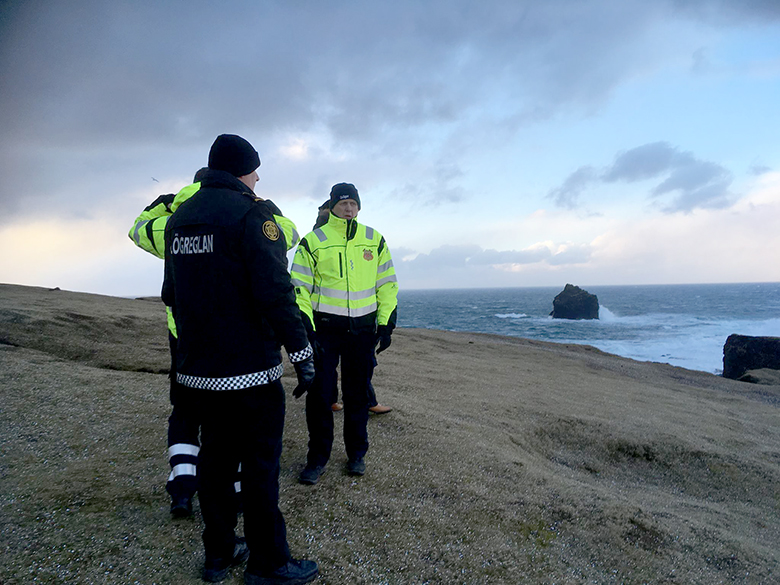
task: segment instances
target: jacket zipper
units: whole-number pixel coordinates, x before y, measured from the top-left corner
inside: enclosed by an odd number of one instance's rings
[[[351,332],[351,327],[352,319],[350,315],[350,294],[349,275],[349,271],[346,271],[346,278],[345,276],[346,283],[347,301],[348,327],[348,331]],[[352,226],[352,220],[347,220],[347,225],[345,247],[345,262],[348,261],[348,255],[347,253],[349,244],[350,236],[350,230]]]

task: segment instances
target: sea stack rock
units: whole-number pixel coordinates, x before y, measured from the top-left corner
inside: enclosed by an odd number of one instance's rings
[[[553,301],[553,310],[550,315],[554,318],[565,319],[599,319],[599,305],[597,297],[578,287],[567,283],[564,290],[555,297]]]
[[[780,337],[756,337],[733,334],[728,337],[724,346],[723,369],[723,377],[733,379],[740,379],[747,371],[765,369],[780,370]],[[747,378],[743,381],[754,381]]]

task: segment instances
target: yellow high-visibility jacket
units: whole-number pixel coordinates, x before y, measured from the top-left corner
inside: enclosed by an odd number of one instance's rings
[[[194,183],[183,188],[176,194],[162,195],[148,206],[144,210],[135,220],[128,235],[137,246],[161,259],[164,259],[164,236],[165,228],[168,219],[175,209],[173,206],[175,201],[176,207],[200,189],[200,183]]]
[[[148,206],[144,210],[136,219],[128,234],[130,238],[137,246],[159,258],[164,260],[164,239],[165,229],[168,219],[180,205],[193,196],[200,188],[200,183],[196,182],[183,188],[176,194],[162,195]],[[274,215],[274,220],[283,232],[288,250],[292,249],[299,241],[299,236],[295,224],[280,213]],[[169,331],[176,337],[176,328],[171,309],[167,306],[167,318]]]
[[[296,289],[296,297],[301,313],[307,316],[315,330],[319,327],[335,327],[357,331],[373,330],[377,325],[395,325],[398,285],[391,254],[383,236],[377,231],[354,220],[347,221],[332,214],[326,224],[303,237],[296,251],[291,271],[292,281]]]

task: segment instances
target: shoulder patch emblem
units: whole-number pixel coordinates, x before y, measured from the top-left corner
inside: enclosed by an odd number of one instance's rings
[[[263,223],[262,229],[264,234],[269,240],[274,241],[278,240],[280,236],[280,231],[277,225],[272,221],[268,220]]]
[[[372,251],[369,249],[364,249],[363,252],[363,258],[367,261],[372,261],[374,257]]]

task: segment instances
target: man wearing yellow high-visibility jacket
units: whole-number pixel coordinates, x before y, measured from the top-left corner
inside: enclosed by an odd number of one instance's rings
[[[353,184],[340,183],[332,187],[329,204],[331,213],[327,223],[303,237],[294,257],[291,273],[299,308],[314,346],[317,377],[306,398],[306,414],[309,437],[307,463],[299,478],[300,483],[312,485],[318,482],[330,457],[334,434],[334,423],[331,405],[338,365],[341,360],[342,388],[344,408],[344,439],[347,455],[347,473],[357,476],[365,474],[365,458],[368,448],[367,428],[369,401],[368,385],[376,352],[380,353],[390,346],[392,332],[396,324],[398,286],[392,258],[384,237],[378,231],[355,221],[361,206],[358,192]]]
[[[171,497],[171,514],[175,517],[186,517],[192,513],[192,499],[197,489],[197,462],[200,446],[199,438],[200,422],[187,398],[188,391],[176,382],[176,328],[171,309],[166,307],[168,318],[169,340],[172,360],[170,378],[170,398],[172,410],[168,423],[168,456],[171,470],[165,487]],[[136,218],[128,234],[137,246],[159,258],[164,260],[164,237],[167,221],[178,208],[200,190],[200,179],[209,169],[205,166],[195,174],[194,182],[174,194],[161,195]],[[275,221],[283,233],[288,251],[298,244],[299,237],[295,224],[273,205]],[[236,489],[240,492],[240,483],[236,481]]]

